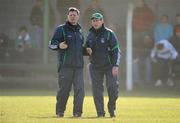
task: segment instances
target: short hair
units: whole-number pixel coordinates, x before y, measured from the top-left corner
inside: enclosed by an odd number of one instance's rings
[[[22,26],[19,28],[19,32],[23,31],[27,32],[28,30],[26,26]]]
[[[162,50],[164,48],[164,44],[162,43],[158,43],[156,47],[157,47],[157,50]]]
[[[43,0],[36,0],[36,2],[43,2]]]
[[[180,14],[177,14],[176,17],[180,17]]]
[[[168,20],[169,16],[165,14],[161,16],[163,17],[161,18],[166,17]]]
[[[69,13],[70,12],[75,11],[79,16],[80,12],[77,8],[73,7],[70,7],[68,10],[68,15]]]

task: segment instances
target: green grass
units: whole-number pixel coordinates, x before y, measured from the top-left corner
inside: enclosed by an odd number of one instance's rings
[[[105,109],[107,113],[105,118],[96,118],[96,113],[92,96],[86,96],[84,102],[84,112],[82,118],[72,118],[72,114],[73,98],[71,97],[69,98],[64,118],[56,118],[55,113],[55,106],[56,100],[55,96],[0,96],[0,123],[180,123],[180,98],[172,98],[155,97],[157,98],[149,97],[119,97],[117,103],[117,117],[113,119],[109,117],[106,106],[108,98],[105,96]]]

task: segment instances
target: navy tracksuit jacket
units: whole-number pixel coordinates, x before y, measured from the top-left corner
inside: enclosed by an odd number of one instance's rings
[[[89,35],[88,35],[86,43],[86,47],[90,47],[92,49],[92,53],[90,57],[90,61],[91,63],[90,68],[91,80],[92,78],[93,94],[94,100],[97,112],[97,115],[104,115],[105,113],[104,109],[103,90],[103,81],[104,75],[106,78],[106,83],[109,99],[108,105],[108,109],[109,113],[114,112],[115,108],[116,101],[118,97],[118,89],[119,83],[117,79],[117,77],[112,76],[112,69],[113,65],[118,67],[120,63],[120,51],[117,37],[113,31],[103,26],[100,29],[96,30],[92,27],[89,31]]]
[[[74,90],[74,102],[73,115],[77,114],[81,115],[84,96],[84,89],[83,70],[83,42],[84,38],[82,34],[80,25],[75,25],[77,26],[72,25],[68,22],[65,23],[65,24],[58,26],[49,44],[49,48],[53,50],[57,50],[58,52],[58,71],[59,75],[58,80],[59,86],[59,90],[57,94],[56,113],[56,114],[60,113],[63,114],[66,108],[66,104],[68,99],[72,84],[73,84]],[[59,47],[59,43],[65,41],[67,42],[68,48],[66,49],[60,49]]]

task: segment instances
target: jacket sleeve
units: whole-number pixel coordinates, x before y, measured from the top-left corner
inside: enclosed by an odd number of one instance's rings
[[[86,39],[85,44],[86,49],[87,48],[91,48],[90,43],[90,41],[89,41],[91,34],[90,36],[90,31]]]
[[[90,36],[88,36],[85,43],[83,47],[83,55],[85,56],[89,56],[89,55],[86,50],[86,48],[89,48],[89,44],[88,37]]]
[[[121,54],[119,43],[118,39],[117,38],[117,37],[114,32],[111,32],[110,43],[110,49],[111,53],[112,57],[111,55],[112,59],[112,62],[113,66],[119,66],[120,62]]]
[[[154,36],[155,42],[159,41],[160,40],[159,31],[159,26],[157,25],[154,30]]]
[[[156,45],[158,44],[155,44],[154,48],[152,50],[150,55],[153,60],[156,56],[156,50],[157,52]]]
[[[37,8],[33,7],[30,15],[30,21],[33,26],[38,24],[36,22],[37,20],[35,9]]]
[[[172,54],[171,57],[172,60],[176,59],[178,55],[178,53],[171,43],[167,42],[169,43],[169,47]]]
[[[65,39],[64,40],[65,36],[64,38],[62,27],[57,27],[52,38],[49,42],[49,43],[48,47],[53,50],[58,50],[59,48],[59,43],[63,42]]]

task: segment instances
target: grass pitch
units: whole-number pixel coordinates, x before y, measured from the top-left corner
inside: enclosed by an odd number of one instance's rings
[[[107,102],[109,98],[105,97],[105,102],[106,118],[96,118],[96,114],[95,107],[93,102],[93,98],[90,96],[86,96],[84,102],[84,106],[83,110],[84,112],[82,118],[72,118],[72,112],[73,100],[72,96],[69,98],[64,118],[56,118],[55,111],[55,106],[56,100],[55,96],[0,96],[0,123],[180,123],[180,98],[170,98],[164,97],[166,98],[155,97],[157,98],[149,97],[119,97],[117,103],[117,117],[113,119],[109,117],[107,110]]]

